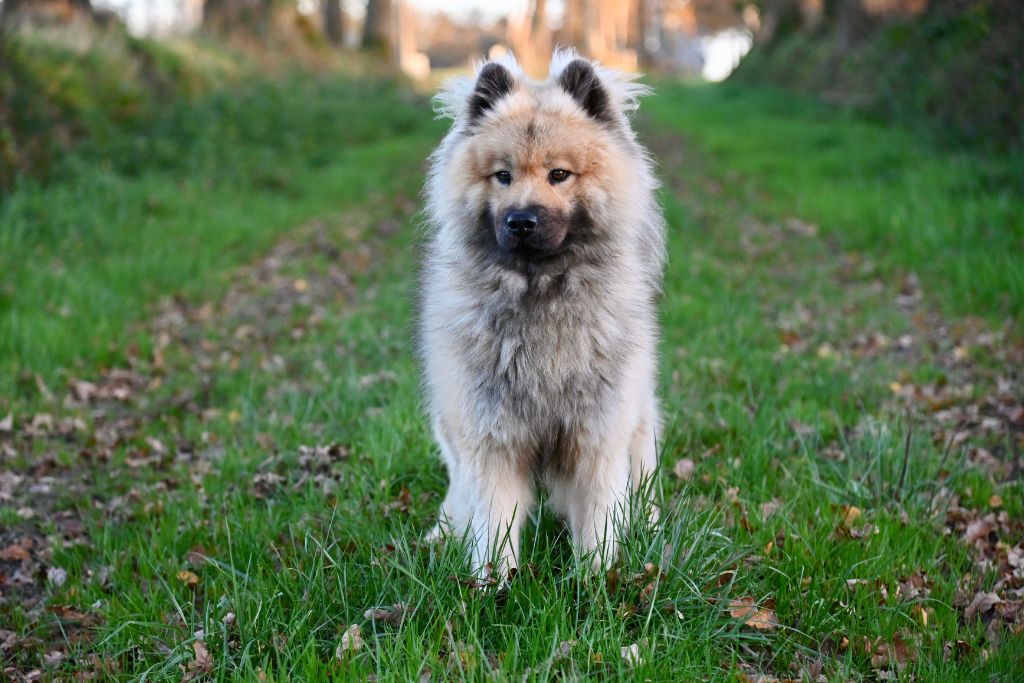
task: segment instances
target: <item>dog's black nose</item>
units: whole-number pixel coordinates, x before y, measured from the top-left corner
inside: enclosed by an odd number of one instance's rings
[[[533,231],[536,227],[539,219],[535,213],[526,211],[515,211],[508,214],[506,218],[506,224],[510,232],[516,236],[523,236]]]

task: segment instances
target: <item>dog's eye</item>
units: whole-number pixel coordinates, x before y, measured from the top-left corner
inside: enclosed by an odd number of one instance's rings
[[[512,181],[512,176],[510,172],[506,171],[499,171],[493,175],[501,185],[510,185]]]
[[[571,172],[563,169],[554,169],[549,172],[549,181],[552,185],[561,183],[568,179],[572,174]]]

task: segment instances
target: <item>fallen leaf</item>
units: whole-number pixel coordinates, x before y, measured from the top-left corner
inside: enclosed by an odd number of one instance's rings
[[[63,662],[66,656],[62,651],[54,650],[44,655],[43,658],[44,663],[47,668],[55,668],[60,666]]]
[[[971,521],[967,526],[964,535],[964,540],[968,543],[973,543],[978,540],[986,537],[993,531],[994,527],[993,520],[987,516]]]
[[[782,501],[777,498],[773,498],[772,500],[761,503],[760,508],[762,519],[767,520],[773,516],[782,506]]]
[[[640,655],[638,643],[633,643],[629,645],[621,648],[620,653],[623,660],[631,667],[639,666],[643,661]]]
[[[364,618],[372,621],[385,623],[396,628],[400,627],[405,618],[409,612],[408,606],[402,603],[396,603],[390,606],[368,608],[364,613]]]
[[[336,659],[343,660],[347,653],[357,651],[363,646],[364,642],[361,636],[361,629],[357,624],[353,624],[346,629],[342,635],[340,642],[336,648],[335,655]]]
[[[5,433],[11,433],[13,430],[13,413],[9,412],[3,419],[0,419],[0,432]]]
[[[872,642],[866,638],[864,644],[867,651],[872,653],[870,659],[872,666],[903,669],[908,661],[916,660],[916,653],[911,642],[900,633],[896,632],[891,643],[882,642],[880,638]]]
[[[57,587],[63,586],[67,579],[67,572],[63,568],[55,567],[47,568],[47,581]]]
[[[928,626],[930,615],[934,614],[934,609],[928,607],[924,607],[919,604],[915,604],[911,609],[911,614],[916,620],[920,622],[923,627],[927,628]]]
[[[779,624],[775,611],[769,606],[758,607],[753,597],[746,596],[738,599],[731,600],[729,604],[729,614],[736,619],[742,619],[746,625],[759,630],[774,630]]]
[[[673,468],[674,475],[683,480],[688,480],[693,476],[695,469],[695,464],[693,460],[688,458],[684,458],[676,462]]]
[[[204,642],[198,639],[193,642],[194,659],[188,664],[188,671],[195,677],[200,675],[213,673],[213,659]]]
[[[90,616],[72,607],[64,605],[54,605],[49,608],[52,613],[62,622],[73,623],[88,623],[94,620]]]
[[[196,574],[188,570],[182,570],[177,573],[176,578],[189,586],[196,586],[200,580]]]
[[[842,525],[849,530],[862,516],[861,510],[855,506],[844,506],[842,508]]]
[[[568,658],[571,652],[572,648],[576,645],[577,641],[575,640],[569,640],[561,642],[556,650],[553,654],[551,660],[552,664],[556,664]]]
[[[0,551],[0,560],[7,561],[25,561],[31,559],[29,552],[25,548],[18,544],[13,544]]]
[[[1001,598],[995,592],[978,592],[965,610],[964,616],[967,621],[974,619],[977,615],[982,614],[990,610],[994,606],[1002,602]]]
[[[186,555],[186,560],[189,565],[195,568],[201,567],[212,554],[203,546],[197,544],[188,551]]]

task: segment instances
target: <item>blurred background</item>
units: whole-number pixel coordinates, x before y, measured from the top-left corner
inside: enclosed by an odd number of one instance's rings
[[[448,70],[468,68],[475,60],[512,50],[530,73],[542,76],[553,45],[571,45],[606,64],[685,78],[778,84],[886,118],[929,127],[949,140],[999,147],[1017,146],[1022,140],[1024,11],[1017,0],[415,0],[1,0],[2,49],[0,55],[0,187],[11,188],[17,175],[45,175],[55,155],[104,119],[128,120],[174,95],[196,95],[244,61],[258,73],[298,61],[321,68],[387,66],[414,80],[434,82]],[[111,88],[99,83],[114,78],[124,82]],[[83,65],[82,73],[70,73],[76,63]],[[117,91],[113,101],[102,94]],[[89,54],[89,69],[80,59]]]

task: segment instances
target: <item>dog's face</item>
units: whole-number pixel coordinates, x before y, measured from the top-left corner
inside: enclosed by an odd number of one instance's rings
[[[608,160],[621,124],[612,111],[609,98],[593,67],[584,60],[572,61],[555,80],[542,83],[520,82],[502,65],[490,62],[481,70],[467,105],[465,130],[449,166],[448,189],[473,219],[463,222],[470,234],[463,236],[494,261],[517,268],[535,269],[540,263],[551,262],[598,237],[594,218],[610,200],[611,188],[618,180]]]

